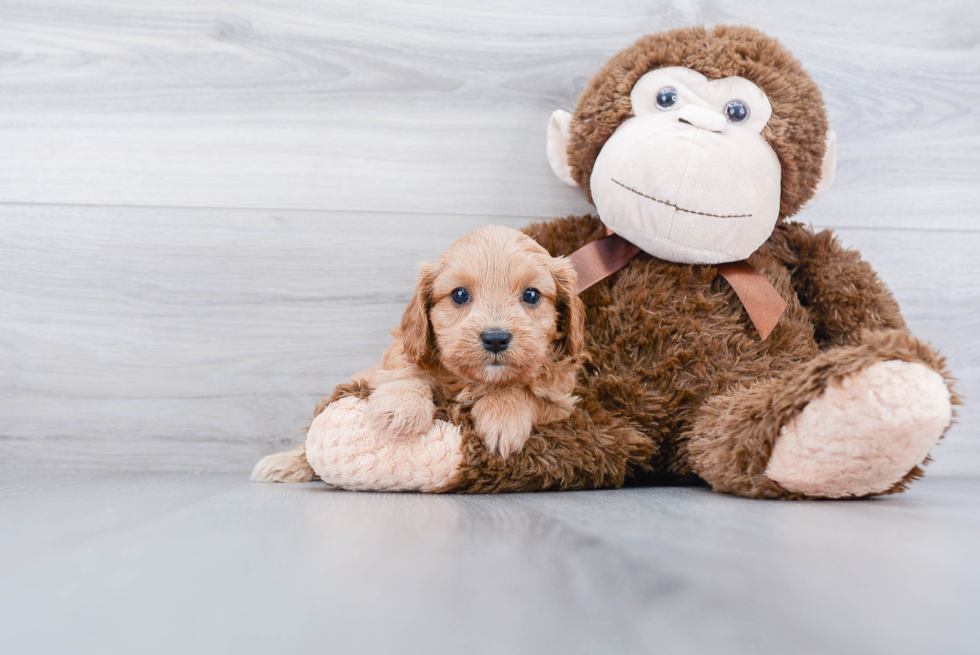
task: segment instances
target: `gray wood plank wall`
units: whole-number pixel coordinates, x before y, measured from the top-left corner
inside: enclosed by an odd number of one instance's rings
[[[973,2],[626,1],[496,2],[325,2],[40,0],[0,3],[0,466],[109,469],[246,470],[257,457],[296,440],[317,396],[378,357],[412,289],[417,261],[434,257],[457,236],[490,222],[520,227],[530,221],[590,210],[580,194],[553,179],[544,156],[544,128],[552,108],[571,109],[587,78],[613,53],[644,33],[701,22],[752,24],[783,40],[821,84],[840,143],[838,176],[829,194],[800,219],[838,230],[845,244],[861,249],[898,295],[913,329],[946,352],[966,398],[959,423],[935,454],[935,473],[975,473],[980,463],[977,401],[980,396],[980,45],[980,4]]]

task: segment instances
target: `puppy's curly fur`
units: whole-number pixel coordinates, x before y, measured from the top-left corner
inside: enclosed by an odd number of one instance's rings
[[[379,431],[412,436],[429,431],[437,402],[447,400],[471,406],[476,429],[490,451],[505,457],[521,449],[534,427],[569,417],[575,402],[574,389],[584,343],[584,309],[575,291],[576,275],[569,261],[551,257],[541,246],[521,232],[497,225],[478,229],[455,242],[436,262],[423,264],[415,293],[380,367],[359,375],[373,390],[368,400],[368,418]],[[482,341],[489,332],[500,332],[510,341],[497,353]]]
[[[470,407],[475,430],[488,450],[506,458],[522,448],[535,427],[569,417],[577,400],[573,394],[584,348],[584,307],[576,292],[576,274],[570,262],[553,256],[524,233],[503,226],[487,226],[457,240],[437,261],[423,264],[415,291],[380,365],[353,376],[351,383],[370,389],[366,416],[376,430],[396,438],[426,433],[433,423],[437,404],[454,403]],[[306,481],[315,478],[301,447],[262,459],[253,472],[253,479],[265,481]],[[484,334],[493,330],[510,336],[505,348],[495,353],[483,343]],[[452,299],[454,291],[465,290],[465,302]]]

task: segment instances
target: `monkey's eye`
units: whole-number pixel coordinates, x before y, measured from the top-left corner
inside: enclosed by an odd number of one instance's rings
[[[540,300],[541,296],[540,292],[536,289],[532,288],[527,288],[523,293],[522,297],[522,301],[528,304],[532,305],[536,305]]]
[[[678,94],[676,89],[672,87],[664,87],[658,92],[656,100],[657,106],[661,109],[668,109],[675,105],[678,99]]]
[[[737,124],[744,122],[749,116],[749,107],[740,100],[731,100],[725,107],[724,112],[727,119],[730,123]]]
[[[450,295],[451,299],[455,305],[463,305],[470,301],[470,295],[466,288],[461,287],[452,291]]]

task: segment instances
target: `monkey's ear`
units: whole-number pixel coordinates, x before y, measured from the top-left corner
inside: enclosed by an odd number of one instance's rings
[[[828,130],[826,137],[826,148],[821,169],[821,176],[819,181],[810,200],[805,203],[802,208],[807,208],[813,206],[819,198],[831,185],[835,175],[836,165],[837,143],[836,133],[832,130]]]
[[[429,318],[429,312],[432,302],[432,287],[438,272],[438,263],[422,263],[414,295],[403,315],[400,328],[403,351],[406,358],[411,364],[418,364],[432,353],[435,346],[435,342]]]
[[[557,177],[570,186],[577,187],[576,183],[572,177],[567,155],[567,149],[569,138],[569,129],[572,116],[569,112],[562,110],[557,110],[552,113],[549,122],[547,136],[547,155],[550,166]]]

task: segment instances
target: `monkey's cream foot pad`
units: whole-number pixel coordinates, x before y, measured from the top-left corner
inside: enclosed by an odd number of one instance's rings
[[[764,474],[787,490],[819,497],[838,498],[880,493],[890,489],[917,465],[921,464],[950,423],[952,416],[950,393],[941,375],[921,364],[901,361],[885,361],[873,365],[829,387],[782,430]]]
[[[313,422],[306,438],[306,457],[310,465],[325,483],[351,490],[438,491],[450,482],[463,462],[460,427],[438,419],[428,432],[419,436],[381,435],[369,426],[366,416],[366,402],[350,396],[330,404]]]

